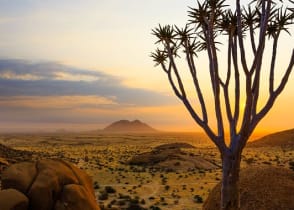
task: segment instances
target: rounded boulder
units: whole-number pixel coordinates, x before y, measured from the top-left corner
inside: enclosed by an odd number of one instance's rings
[[[28,208],[29,203],[29,199],[22,193],[14,189],[8,189],[0,191],[0,204],[1,210],[27,210]]]
[[[15,164],[5,170],[2,175],[2,189],[14,188],[27,196],[29,200],[29,210],[49,210],[53,209],[59,210],[63,209],[82,210],[100,210],[96,201],[91,178],[83,171],[71,164],[62,160],[48,160],[40,160],[36,162],[24,162]],[[69,205],[74,205],[75,207],[69,207]]]

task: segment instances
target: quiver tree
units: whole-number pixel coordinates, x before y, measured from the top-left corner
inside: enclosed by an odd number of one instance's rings
[[[182,28],[170,25],[160,26],[152,30],[157,39],[156,44],[161,45],[151,56],[157,65],[162,67],[175,94],[184,105],[194,120],[205,132],[217,147],[221,154],[223,171],[221,197],[221,209],[240,209],[238,187],[241,154],[250,136],[258,124],[267,114],[286,85],[294,64],[294,49],[287,54],[283,52],[290,60],[283,72],[282,78],[275,82],[277,49],[281,33],[285,32],[290,34],[289,28],[293,23],[293,8],[284,7],[282,1],[267,0],[253,1],[246,7],[241,7],[240,0],[236,0],[235,11],[226,5],[224,0],[207,0],[202,3],[198,1],[196,8],[190,8],[188,12],[189,20],[188,24]],[[208,108],[203,88],[200,84],[198,77],[205,70],[196,62],[200,52],[208,57],[208,74],[210,78],[211,88],[214,104],[213,118],[216,122],[216,126],[212,126],[208,114]],[[187,84],[183,79],[183,72],[176,63],[180,58],[184,57],[187,63],[187,68],[196,94],[197,102],[193,104],[187,89]],[[259,103],[261,91],[262,73],[268,72],[268,97],[261,107]],[[226,65],[225,69],[219,66],[220,55],[219,46],[224,47],[218,42],[226,38]],[[266,60],[265,46],[270,46],[272,55]],[[289,1],[287,5],[293,6],[293,1]],[[242,107],[241,100],[243,96],[244,107]],[[229,133],[225,137],[225,131]]]

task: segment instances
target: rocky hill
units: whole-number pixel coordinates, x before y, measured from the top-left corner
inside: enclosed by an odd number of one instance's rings
[[[134,156],[126,163],[132,165],[139,165],[139,166],[155,168],[160,170],[175,171],[184,171],[196,169],[201,169],[205,170],[216,169],[220,167],[211,160],[207,159],[199,155],[195,155],[195,154],[184,151],[186,149],[192,149],[196,147],[186,143],[172,143],[170,144],[166,144],[158,146],[154,148],[149,152],[145,152]]]
[[[274,147],[278,146],[283,147],[289,147],[293,148],[294,146],[294,129],[289,129],[291,130],[287,130],[271,134],[263,137],[254,141],[248,143],[248,146],[251,147]]]
[[[138,120],[131,121],[127,120],[122,120],[115,122],[104,128],[103,131],[110,132],[117,132],[121,133],[134,132],[156,132],[156,130],[150,126]]]

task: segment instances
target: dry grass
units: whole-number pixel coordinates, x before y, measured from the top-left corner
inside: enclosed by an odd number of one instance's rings
[[[93,133],[26,134],[12,134],[0,135],[0,143],[13,147],[15,149],[32,152],[31,159],[52,158],[60,158],[74,163],[91,175],[95,183],[97,198],[103,193],[105,186],[111,186],[117,191],[112,194],[108,194],[108,199],[104,200],[97,200],[102,205],[112,207],[118,206],[113,200],[120,201],[121,197],[128,196],[134,199],[144,200],[145,204],[140,205],[146,208],[153,206],[157,206],[161,209],[186,210],[202,209],[202,203],[197,203],[194,198],[197,196],[205,200],[212,189],[219,182],[221,175],[221,169],[212,169],[208,170],[190,167],[190,161],[197,161],[197,158],[208,160],[213,163],[219,165],[221,164],[219,154],[217,150],[204,135],[195,133],[164,133],[142,134],[107,134]],[[261,147],[256,148],[250,147],[244,151],[243,156],[242,167],[255,166],[264,166],[271,165],[285,168],[289,168],[289,162],[294,161],[293,155],[294,151],[292,148],[284,150],[280,147],[265,148]],[[184,148],[180,150],[190,157],[188,161],[175,159],[160,163],[158,168],[147,166],[138,166],[126,164],[130,159],[143,153],[149,153],[157,147],[164,144],[170,144],[173,143],[187,143],[194,146],[194,148]],[[180,162],[180,170],[168,171],[164,170],[165,167],[177,164]]]

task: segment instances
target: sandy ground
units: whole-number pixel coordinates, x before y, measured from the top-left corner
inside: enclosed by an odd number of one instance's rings
[[[156,146],[168,143],[179,142],[186,142],[196,147],[194,148],[184,149],[186,152],[207,158],[217,164],[221,164],[218,152],[205,136],[195,133],[168,133],[146,134],[112,134],[90,133],[58,133],[54,134],[6,134],[0,135],[0,143],[17,149],[36,152],[35,159],[42,158],[62,158],[75,164],[86,171],[93,179],[97,197],[97,202],[107,208],[120,209],[117,201],[123,201],[126,196],[134,200],[138,201],[140,205],[148,209],[152,206],[156,206],[162,209],[185,210],[194,209],[201,209],[202,205],[201,200],[205,200],[207,196],[213,187],[221,179],[221,169],[205,170],[196,168],[187,170],[183,170],[180,165],[176,167],[176,171],[169,171],[140,166],[131,166],[126,163],[130,158],[141,153],[150,151]],[[242,158],[242,167],[248,167],[251,165],[274,165],[289,168],[289,162],[294,161],[294,149],[277,147],[265,148],[248,148],[244,150]],[[104,193],[107,186],[111,186],[116,191],[113,193],[108,193],[108,199],[101,199],[101,195]]]

